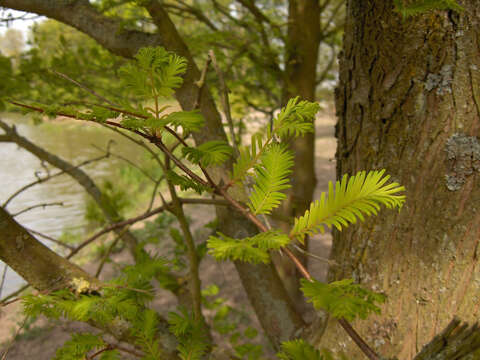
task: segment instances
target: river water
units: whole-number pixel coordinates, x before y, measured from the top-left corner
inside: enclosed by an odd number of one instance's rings
[[[109,130],[92,123],[83,123],[72,120],[59,120],[35,126],[32,121],[24,116],[13,114],[0,114],[2,120],[16,126],[18,133],[38,145],[73,164],[78,164],[85,160],[101,156],[102,152],[92,145],[105,149],[110,139],[115,141],[110,150],[136,162],[142,158],[143,150],[125,138]],[[62,175],[35,186],[20,194],[9,203],[7,209],[12,215],[31,206],[44,203],[63,202],[63,206],[51,206],[35,209],[19,215],[14,219],[26,227],[57,238],[66,230],[82,232],[86,224],[84,217],[86,194],[82,187],[67,175]],[[0,205],[4,202],[10,195],[23,186],[36,180],[35,172],[39,172],[40,176],[45,176],[45,170],[37,158],[13,143],[0,143]],[[88,165],[82,168],[99,184],[106,179],[112,180],[122,160],[111,157],[105,160]],[[12,292],[25,282],[9,268],[0,299]],[[5,265],[0,261],[0,278]],[[59,171],[49,165],[51,173]],[[52,245],[47,240],[46,245]]]

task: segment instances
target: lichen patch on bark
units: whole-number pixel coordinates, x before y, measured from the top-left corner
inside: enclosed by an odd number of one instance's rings
[[[480,145],[476,136],[469,136],[459,133],[455,133],[446,141],[445,148],[448,164],[448,172],[445,177],[447,188],[451,191],[455,191],[460,190],[466,180],[466,178],[476,172],[480,171]]]
[[[439,95],[443,95],[447,93],[452,93],[452,87],[451,87],[453,80],[453,66],[447,64],[443,66],[438,74],[431,74],[433,73],[428,74],[425,84],[425,90],[430,91],[436,88],[436,93]]]

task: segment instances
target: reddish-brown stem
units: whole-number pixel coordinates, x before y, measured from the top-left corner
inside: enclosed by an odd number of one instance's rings
[[[3,307],[4,307],[11,304],[16,302],[22,300],[22,298],[16,298],[5,302],[0,305]]]
[[[8,102],[14,105],[32,110],[36,111],[40,113],[45,113],[45,110],[41,108],[9,100]],[[57,112],[56,115],[65,117],[77,120],[90,121],[95,122],[94,120],[84,119],[74,115],[60,112]],[[110,121],[105,121],[104,124],[108,124],[108,125],[120,128],[125,130],[129,130],[124,127],[120,124]],[[146,137],[147,135],[139,131],[133,131],[143,137]]]
[[[283,248],[282,251],[284,251],[286,255],[290,258],[297,268],[306,279],[310,281],[313,281],[313,279],[306,268],[303,265],[299,259],[293,254],[291,250],[287,248]]]
[[[181,161],[175,157],[163,143],[159,138],[154,137],[150,137],[150,141],[163,151],[168,157],[170,159],[181,169],[193,179],[199,183],[205,186],[209,186],[211,185],[190,170]]]
[[[231,197],[230,196],[227,192],[222,189],[217,187],[217,189],[224,198],[228,201],[247,218],[253,223],[263,232],[267,232],[268,230],[266,226],[253,214],[246,209],[241,204]]]
[[[338,320],[340,324],[352,339],[367,357],[371,360],[379,360],[380,358],[369,346],[360,336],[353,328],[348,321],[343,318],[338,319]]]
[[[104,352],[109,351],[113,349],[113,346],[110,344],[107,345],[107,346],[99,350],[90,356],[87,356],[87,358],[88,360],[92,360],[96,357]]]
[[[131,130],[135,133],[147,139],[153,143],[158,147],[180,168],[188,175],[193,179],[198,182],[205,186],[209,186],[209,183],[202,179],[191,171],[179,160],[175,157],[161,141],[160,139],[154,136],[149,135],[137,130]],[[30,109],[41,113],[45,113],[45,110],[41,108],[25,104],[20,103],[13,101],[9,101],[11,104],[22,107]],[[104,107],[114,111],[120,112],[141,118],[147,119],[147,117],[143,115],[133,113],[112,107],[104,106]],[[111,121],[105,121],[103,123],[126,130],[130,130],[119,124]],[[78,120],[79,117],[69,114],[58,112],[57,115],[66,117]],[[171,128],[165,127],[170,133],[174,133],[176,138],[184,144],[188,146],[181,137],[178,136]],[[92,121],[93,120],[83,119],[80,120]]]
[[[99,231],[95,234],[83,242],[74,249],[70,253],[66,258],[69,259],[79,252],[83,248],[101,236],[115,229],[123,227],[145,219],[152,216],[165,210],[165,206],[161,206],[149,212],[133,218],[112,224]]]

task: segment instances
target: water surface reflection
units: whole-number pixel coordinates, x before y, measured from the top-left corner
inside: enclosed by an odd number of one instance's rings
[[[143,154],[142,149],[123,137],[109,130],[90,123],[82,123],[70,120],[61,120],[47,123],[37,126],[24,116],[8,114],[1,114],[0,118],[10,124],[15,124],[18,133],[38,145],[66,160],[74,164],[78,164],[85,160],[97,157],[103,153],[92,145],[105,149],[110,140],[114,140],[112,151],[122,155],[135,162],[139,161]],[[64,202],[62,207],[56,206],[41,208],[29,211],[16,217],[17,221],[26,227],[54,237],[59,237],[64,230],[81,231],[85,225],[84,214],[84,205],[86,196],[83,188],[67,175],[62,175],[46,182],[35,186],[22,193],[9,203],[7,210],[11,213],[15,213],[30,206],[43,203]],[[37,158],[13,143],[0,143],[0,203],[4,202],[10,195],[21,187],[37,179],[35,175],[36,170],[44,177],[46,172]],[[88,165],[82,168],[99,184],[105,179],[112,179],[116,169],[121,165],[121,160],[111,157],[106,160]],[[22,279],[8,268],[6,282],[2,293],[2,297],[13,291],[22,283]],[[0,277],[3,270],[3,263],[0,262]],[[58,171],[49,165],[52,174]]]

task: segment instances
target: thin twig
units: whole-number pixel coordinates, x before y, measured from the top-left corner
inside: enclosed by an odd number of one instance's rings
[[[293,244],[293,247],[298,251],[305,255],[309,256],[320,261],[328,263],[330,265],[336,265],[337,263],[335,261],[324,258],[317,255],[309,252],[303,249],[299,246],[295,244]]]
[[[38,204],[25,208],[18,212],[11,215],[13,217],[15,217],[19,215],[34,209],[42,207],[44,209],[49,206],[62,206],[64,205],[63,202],[54,202],[50,203],[46,203]]]
[[[179,198],[180,202],[184,204],[198,204],[213,205],[228,206],[231,204],[227,201],[222,199],[210,199],[204,198],[206,199],[200,198]]]
[[[42,178],[37,178],[37,180],[28,184],[27,184],[16,191],[1,205],[4,208],[17,196],[24,191],[38,184],[40,184],[58,176],[62,175],[66,173],[65,171],[61,171],[54,174],[52,174]],[[75,166],[74,168],[79,168],[91,163],[102,160],[108,157],[109,155],[110,154],[106,154],[96,158],[87,160]]]
[[[190,177],[197,182],[205,186],[209,186],[209,183],[202,179],[197,175],[194,173],[168,150],[168,149],[159,138],[154,137],[150,137],[150,140],[165,153],[168,157],[170,159],[181,169]]]
[[[97,239],[101,236],[107,233],[116,229],[121,228],[125,226],[134,224],[135,223],[148,218],[165,210],[164,206],[161,206],[147,213],[145,213],[136,217],[125,220],[115,223],[111,224],[99,231],[95,234],[87,239],[79,245],[73,250],[70,253],[65,259],[69,259],[78,253],[82,249]]]
[[[102,259],[99,265],[95,274],[95,277],[98,278],[105,264],[114,248],[118,243],[119,241],[126,231],[128,231],[128,226],[127,226],[116,236],[114,240],[110,245],[102,258]]]
[[[352,339],[367,357],[371,360],[380,360],[380,358],[370,347],[353,328],[348,321],[343,318],[338,319],[338,320],[340,324]]]
[[[89,356],[86,356],[86,359],[88,360],[92,360],[97,356],[107,351],[113,350],[114,349],[113,345],[109,344],[108,345]]]
[[[183,205],[179,199],[174,185],[171,181],[167,181],[167,183],[171,199],[171,205],[167,209],[176,217],[183,235],[184,242],[186,246],[189,265],[188,271],[189,273],[190,291],[192,303],[192,309],[195,320],[200,322],[205,325],[206,325],[205,319],[202,312],[202,304],[201,281],[199,273],[199,265],[200,261],[194,239],[183,208]],[[166,173],[170,168],[171,163],[166,159],[163,169]],[[211,335],[207,326],[206,329],[207,336],[211,339]]]
[[[5,297],[4,299],[0,300],[0,306],[5,306],[14,301],[8,301],[18,295],[30,287],[30,286],[28,283],[17,290]]]
[[[0,22],[6,22],[7,24],[8,27],[9,25],[9,23],[12,22],[19,20],[24,21],[31,21],[43,17],[40,15],[35,15],[28,17],[29,13],[28,13],[23,14],[23,15],[15,17],[11,16],[7,16],[6,18],[0,18]]]
[[[202,71],[200,79],[195,83],[198,87],[197,98],[194,104],[194,109],[198,109],[200,105],[201,95],[204,86],[206,81],[206,76],[211,59],[210,57],[207,57],[206,62]]]
[[[65,74],[64,74],[53,69],[51,71],[55,74],[63,78],[81,88],[102,101],[107,103],[112,106],[117,106],[117,105],[101,95],[97,93],[92,89],[89,88],[85,85],[71,78]]]
[[[4,307],[11,304],[21,300],[21,298],[15,298],[15,299],[8,301],[7,301],[0,303],[0,306]]]
[[[108,129],[117,133],[134,143],[148,151],[157,162],[161,162],[161,161],[157,153],[150,148],[147,144],[140,140],[138,140],[125,133],[125,132],[115,127],[112,127],[104,124],[100,124],[103,126]]]
[[[25,316],[20,326],[17,330],[14,336],[7,347],[1,359],[2,360],[6,360],[8,352],[12,346],[20,332],[22,330],[26,323],[28,318],[29,317]]]
[[[157,190],[160,185],[162,180],[166,178],[165,177],[163,174],[159,179],[155,181],[155,183],[149,203],[148,207],[146,212],[152,211],[151,210],[152,208],[154,203]]]
[[[111,152],[110,155],[119,159],[125,162],[139,171],[146,177],[153,182],[155,182],[155,179],[146,171],[132,161],[125,157],[121,155]],[[93,147],[100,151],[105,152],[105,150],[98,146],[94,144],[92,144]]]
[[[230,106],[228,92],[229,94],[229,90],[225,82],[224,76],[222,71],[218,65],[214,52],[211,49],[209,52],[209,56],[211,59],[219,80],[221,93],[222,93],[222,105],[229,128],[231,139],[235,154],[237,156],[240,154],[238,146],[235,135],[234,128],[233,119],[232,119]]]
[[[0,299],[1,297],[1,296],[5,282],[7,270],[8,269],[8,265],[6,264],[4,264],[4,268],[2,273],[2,277],[0,283]]]
[[[50,236],[35,230],[34,230],[24,227],[27,232],[37,235],[58,245],[66,248],[73,251],[74,247],[68,244],[66,244]]]

